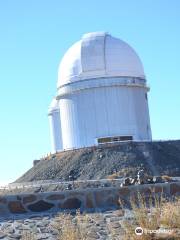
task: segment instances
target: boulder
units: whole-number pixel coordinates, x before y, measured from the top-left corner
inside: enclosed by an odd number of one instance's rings
[[[33,202],[37,199],[36,195],[30,194],[30,195],[23,197],[23,203],[25,204]]]
[[[57,200],[61,200],[65,198],[66,197],[62,194],[53,194],[49,196],[45,199],[49,200],[53,200],[51,201]]]
[[[54,207],[54,204],[43,201],[45,200],[41,200],[33,204],[30,204],[28,207],[28,209],[34,212],[38,212],[47,211]]]
[[[161,183],[165,182],[162,178],[161,176],[154,176],[153,178],[153,182],[156,183]]]
[[[78,198],[70,198],[66,200],[65,201],[64,203],[59,205],[60,208],[63,209],[79,209],[80,208],[82,203],[81,202]]]
[[[23,214],[27,212],[26,210],[20,201],[10,201],[8,204],[9,211],[12,213],[17,214]]]

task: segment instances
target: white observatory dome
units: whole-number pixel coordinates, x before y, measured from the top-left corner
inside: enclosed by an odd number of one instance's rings
[[[142,63],[135,51],[125,42],[112,36],[105,32],[94,32],[86,34],[66,52],[60,64],[58,72],[58,80],[56,97],[53,100],[49,108],[49,116],[52,146],[52,152],[88,147],[97,146],[104,144],[115,143],[123,141],[152,141],[148,102],[148,94],[149,88],[147,85]]]
[[[60,64],[58,72],[58,88],[65,84],[88,79],[107,77],[136,77],[145,79],[144,71],[143,66],[140,59],[136,53],[128,44],[123,41],[112,36],[105,32],[96,32],[90,33],[84,35],[81,40],[77,42],[73,45],[69,49],[64,56]]]

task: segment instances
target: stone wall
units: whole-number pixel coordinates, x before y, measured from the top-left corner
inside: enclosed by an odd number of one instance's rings
[[[169,196],[175,196],[180,195],[180,182],[173,182],[171,183],[165,183],[142,185],[138,185],[130,186],[119,188],[112,187],[87,189],[81,190],[74,190],[60,191],[48,192],[33,194],[26,194],[12,195],[0,196],[0,216],[4,217],[10,214],[21,214],[42,212],[47,211],[47,212],[54,211],[72,210],[79,209],[88,211],[93,211],[99,208],[103,209],[118,208],[119,206],[119,198],[126,206],[129,202],[131,196],[137,196],[138,191],[139,193],[147,196],[153,194],[159,194],[163,193]]]

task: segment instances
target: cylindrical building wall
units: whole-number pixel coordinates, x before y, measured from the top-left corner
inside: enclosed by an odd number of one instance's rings
[[[54,98],[49,109],[49,113],[48,114],[50,126],[51,143],[52,149],[52,153],[54,153],[63,149],[62,144],[61,126],[60,116],[60,112],[57,100],[55,99]]]
[[[149,116],[147,97],[147,92],[148,90],[146,86],[142,84],[118,84],[117,78],[115,83],[114,79],[103,79],[102,82],[98,78],[98,86],[96,86],[96,79],[88,80],[88,84],[82,83],[72,83],[73,87],[68,90],[60,97],[59,102],[62,129],[63,149],[69,149],[97,145],[98,139],[110,137],[125,136],[132,136],[132,140],[151,140]],[[119,78],[120,81],[125,80]],[[75,88],[75,91],[71,90]]]

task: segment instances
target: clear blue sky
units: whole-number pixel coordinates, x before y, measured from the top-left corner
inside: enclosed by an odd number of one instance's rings
[[[57,0],[31,0],[27,1],[21,0],[0,0],[0,82],[1,86],[0,99],[0,108],[1,112],[0,125],[0,183],[4,181],[13,181],[32,166],[32,161],[51,151],[50,150],[50,141],[47,109],[52,97],[56,92],[57,70],[60,61],[66,50],[86,32],[95,31],[107,31],[113,35],[127,41],[138,53],[144,65],[146,76],[151,89],[149,96],[149,102],[152,131],[154,139],[180,139],[180,79],[179,75],[180,67],[180,0],[111,0],[93,0],[89,1],[79,0],[74,1],[70,0],[63,1]]]

